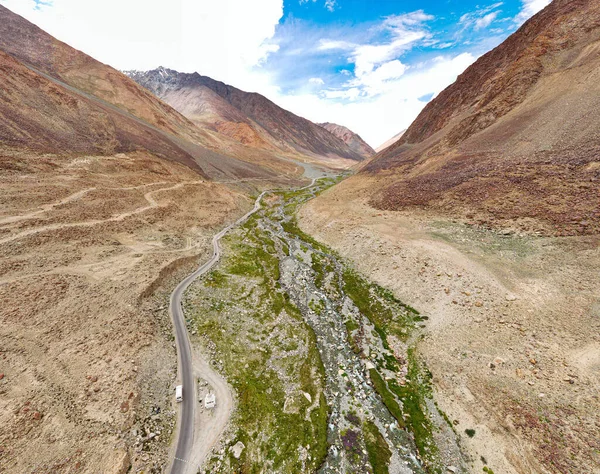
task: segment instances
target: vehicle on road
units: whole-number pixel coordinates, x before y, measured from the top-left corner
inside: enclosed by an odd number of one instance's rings
[[[216,405],[216,395],[214,394],[207,394],[206,398],[205,399],[205,408],[207,409],[211,409],[215,407]]]
[[[177,403],[179,403],[183,401],[183,386],[181,385],[177,385],[175,391],[175,395]]]

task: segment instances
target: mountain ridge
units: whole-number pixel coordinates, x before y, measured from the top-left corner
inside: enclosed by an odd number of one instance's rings
[[[590,234],[600,230],[600,214],[595,193],[590,192],[600,179],[596,163],[600,150],[600,88],[597,73],[600,63],[600,4],[588,0],[556,0],[529,20],[503,43],[470,66],[456,81],[428,104],[399,141],[376,155],[362,170],[363,176],[381,177],[380,185],[373,190],[371,203],[381,209],[397,210],[412,207],[418,207],[456,215],[481,225],[514,227],[522,230],[560,235]]]
[[[238,110],[248,120],[241,120],[252,128],[258,137],[285,152],[293,152],[361,161],[364,157],[349,148],[347,144],[331,133],[306,119],[284,109],[260,94],[253,92],[246,92],[198,73],[182,73],[162,66],[150,71],[125,71],[126,74],[140,85],[168,103],[177,104],[184,111],[184,106],[178,97],[182,94],[191,94],[203,88],[211,90],[232,107]],[[189,116],[200,115],[197,111],[186,109]]]
[[[352,150],[360,154],[364,159],[368,159],[376,153],[374,149],[362,139],[362,137],[345,126],[329,122],[325,122],[323,123],[317,123],[317,124],[345,142],[349,147]]]

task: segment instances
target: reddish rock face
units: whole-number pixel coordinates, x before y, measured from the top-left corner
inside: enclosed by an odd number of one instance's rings
[[[369,145],[357,134],[346,127],[332,123],[320,123],[318,125],[324,128],[347,144],[351,150],[355,151],[365,159],[375,155],[375,150]]]
[[[363,173],[381,176],[380,186],[372,191],[372,203],[380,208],[395,210],[410,207],[421,207],[460,217],[477,224],[504,227],[508,226],[555,235],[593,234],[600,232],[600,134],[600,82],[597,75],[600,65],[600,3],[592,0],[556,0],[544,10],[532,18],[502,44],[482,57],[462,74],[457,81],[426,106],[400,140],[379,154],[364,168]]]

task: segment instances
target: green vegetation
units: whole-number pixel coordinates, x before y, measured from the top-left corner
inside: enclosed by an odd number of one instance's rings
[[[370,369],[369,374],[372,382],[375,389],[390,412],[396,419],[400,427],[404,428],[406,424],[403,416],[403,412],[392,392],[390,392],[386,383],[376,369]]]
[[[490,468],[486,466],[483,467],[483,472],[487,474],[494,474],[494,471]]]
[[[388,467],[391,456],[391,452],[386,441],[375,424],[367,420],[363,425],[363,432],[369,461],[373,469],[373,474],[388,474],[389,472]]]
[[[389,349],[386,335],[391,334],[402,340],[407,340],[410,331],[415,327],[416,322],[423,320],[419,316],[417,311],[396,299],[391,292],[373,283],[369,282],[352,269],[346,268],[343,273],[343,280],[344,290],[361,312],[374,326],[376,331],[379,335],[385,348]]]
[[[475,436],[476,432],[474,429],[466,429],[465,432],[470,438],[473,438]]]
[[[259,472],[265,468],[273,472],[292,473],[317,470],[327,453],[327,427],[328,407],[323,394],[325,374],[316,344],[316,337],[288,296],[280,287],[279,261],[277,257],[276,244],[257,224],[257,219],[250,219],[234,233],[225,238],[227,249],[219,270],[213,271],[204,279],[196,283],[185,299],[193,309],[198,332],[215,344],[218,359],[222,360],[223,371],[234,388],[238,398],[238,406],[233,420],[238,429],[236,438],[247,446],[239,460],[228,455],[224,461],[230,465],[225,469],[234,472]],[[304,348],[299,355],[273,358],[273,354],[280,354],[297,348]],[[309,447],[310,460],[300,460],[299,446]],[[317,402],[314,407],[301,393],[307,393]]]
[[[407,424],[413,433],[417,448],[429,472],[442,472],[439,463],[439,451],[433,440],[433,433],[435,428],[427,413],[426,398],[432,399],[431,378],[431,373],[421,365],[415,355],[414,348],[409,348],[408,353],[408,364],[407,381],[406,385],[400,385],[394,380],[390,381],[389,388],[402,402],[404,412],[408,415]]]

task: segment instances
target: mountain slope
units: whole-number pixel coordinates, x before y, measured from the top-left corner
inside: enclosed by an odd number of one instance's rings
[[[5,133],[1,138],[7,143],[21,140],[27,147],[46,152],[80,152],[84,149],[103,150],[107,153],[144,149],[164,158],[176,160],[200,170],[206,176],[217,178],[273,177],[278,173],[294,173],[295,166],[272,155],[258,154],[254,149],[245,147],[223,135],[199,128],[191,121],[120,72],[57,40],[33,24],[0,5],[0,51],[7,53],[2,58],[7,80],[12,77],[12,89],[4,89]],[[71,110],[81,104],[93,111],[93,117]],[[57,99],[58,94],[69,100],[53,104],[54,109],[41,113],[49,103]],[[14,137],[9,136],[8,125],[12,120],[19,120],[18,126],[13,126],[10,133],[16,133]],[[39,83],[30,87],[20,84],[19,76],[27,77],[30,84]],[[31,137],[25,141],[17,136],[24,133]],[[32,132],[43,127],[49,134]],[[91,139],[76,139],[83,134]],[[84,131],[88,125],[97,129]],[[13,58],[15,62],[8,61],[7,55]],[[102,127],[97,123],[101,115]],[[79,113],[79,119],[70,116]],[[63,120],[62,127],[56,125]]]
[[[294,151],[318,156],[337,157],[359,161],[364,158],[358,153],[352,150],[341,140],[319,126],[280,107],[260,94],[244,92],[236,88],[197,73],[189,74],[179,72],[161,67],[155,70],[143,72],[130,70],[127,74],[135,81],[189,117],[193,117],[199,122],[208,122],[208,112],[225,111],[225,116],[217,115],[214,123],[217,128],[219,122],[244,124],[253,130],[252,137],[260,142],[265,141],[283,151]],[[212,91],[225,102],[242,114],[242,117],[236,115],[219,101],[215,101],[215,96],[208,97],[206,89]],[[183,97],[194,97],[195,105],[186,104]],[[209,98],[212,105],[205,105],[201,98]]]
[[[375,154],[375,150],[369,145],[357,134],[346,127],[337,124],[327,122],[317,124],[324,128],[347,144],[349,148],[359,154],[365,159],[369,158]]]
[[[402,138],[402,137],[406,131],[407,130],[402,130],[402,131],[395,135],[391,138],[376,148],[376,153],[380,153],[381,152],[395,143]]]
[[[364,169],[364,174],[384,177],[373,192],[373,203],[380,208],[397,209],[414,206],[461,215],[482,224],[515,226],[527,230],[566,235],[600,232],[599,186],[600,176],[600,76],[600,3],[589,0],[557,0],[527,22],[502,44],[482,57],[462,74],[457,81],[429,103],[399,141],[376,156]]]

